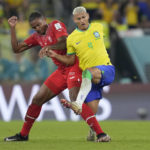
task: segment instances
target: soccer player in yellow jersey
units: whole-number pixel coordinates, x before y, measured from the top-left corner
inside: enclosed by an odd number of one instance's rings
[[[67,41],[67,54],[69,54],[65,56],[61,56],[57,54],[56,54],[52,51],[48,52],[50,57],[54,57],[60,61],[68,65],[70,65],[74,64],[75,60],[75,56],[77,56],[79,60],[79,66],[82,71],[82,81],[80,89],[77,96],[76,101],[71,102],[65,101],[65,103],[68,103],[72,109],[76,114],[80,114],[82,111],[82,105],[84,102],[89,104],[89,105],[94,108],[92,110],[96,112],[98,108],[98,105],[99,101],[102,97],[102,89],[103,87],[112,83],[114,79],[115,75],[115,69],[113,65],[111,63],[109,57],[105,48],[103,37],[103,27],[102,25],[98,23],[94,23],[90,24],[89,21],[89,16],[84,7],[76,7],[73,11],[73,17],[75,24],[76,22],[77,28],[68,36]]]

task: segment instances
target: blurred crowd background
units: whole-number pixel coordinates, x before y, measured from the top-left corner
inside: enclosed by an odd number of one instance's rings
[[[53,20],[58,19],[64,22],[66,26],[69,33],[71,33],[76,27],[72,20],[72,11],[74,7],[81,5],[85,7],[90,15],[90,22],[99,22],[103,24],[105,37],[104,37],[106,48],[110,56],[112,62],[116,68],[116,78],[114,82],[124,84],[139,82],[144,83],[150,83],[150,0],[0,0],[0,83],[5,82],[11,83],[22,82],[42,82],[57,68],[52,62],[50,58],[39,59],[38,54],[40,47],[33,48],[29,51],[18,54],[13,54],[10,42],[10,37],[9,26],[7,22],[8,18],[14,15],[18,16],[19,20],[16,29],[18,39],[21,41],[28,37],[33,31],[30,27],[28,23],[28,17],[32,11],[40,11],[45,14],[47,18],[47,22],[51,22]]]

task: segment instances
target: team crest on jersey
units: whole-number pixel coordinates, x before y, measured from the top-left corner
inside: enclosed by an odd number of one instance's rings
[[[100,37],[100,36],[99,32],[96,31],[93,33],[96,38],[99,39]]]

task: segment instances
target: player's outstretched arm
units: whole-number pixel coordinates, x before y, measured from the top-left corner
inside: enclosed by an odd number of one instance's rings
[[[73,65],[75,62],[75,55],[60,55],[56,53],[52,50],[47,51],[47,54],[45,54],[49,57],[51,57],[55,58],[64,64],[66,64],[68,66]]]
[[[9,18],[8,21],[9,26],[10,26],[11,40],[12,50],[13,48],[14,53],[19,53],[29,48],[29,47],[25,42],[21,42],[19,43],[17,39],[16,34],[15,28],[18,21],[18,18],[15,16],[13,16]]]

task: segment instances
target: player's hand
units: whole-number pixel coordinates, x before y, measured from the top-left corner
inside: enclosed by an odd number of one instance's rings
[[[13,16],[8,19],[8,23],[10,26],[11,27],[15,27],[18,21],[18,18],[15,16]]]
[[[48,50],[47,55],[46,53],[47,56],[53,58],[51,57],[56,58],[57,57],[57,53],[52,50]]]
[[[49,47],[47,46],[45,47],[44,47],[40,50],[39,55],[40,58],[44,58],[42,57],[47,56],[47,51],[48,53]]]

